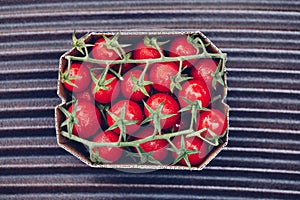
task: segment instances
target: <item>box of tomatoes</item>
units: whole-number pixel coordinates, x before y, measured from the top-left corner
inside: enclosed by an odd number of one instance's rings
[[[221,150],[228,143],[228,106],[224,103],[227,91],[225,67],[226,57],[202,32],[122,32],[90,33],[79,37],[74,33],[72,37],[72,49],[65,53],[60,59],[58,89],[58,94],[63,102],[55,108],[57,139],[59,145],[91,167],[103,167],[123,169],[184,169],[199,170],[209,163]]]

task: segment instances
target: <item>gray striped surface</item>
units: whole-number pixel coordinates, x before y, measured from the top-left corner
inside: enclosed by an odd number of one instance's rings
[[[49,1],[24,0],[4,1],[0,0],[0,191],[0,199],[181,199],[300,199],[300,6],[300,1],[280,0],[265,1],[227,0],[199,1],[192,0],[144,1],[81,1],[75,0],[62,2],[57,0]],[[126,173],[111,169],[93,169],[86,166],[57,145],[54,124],[54,106],[60,103],[56,90],[59,56],[71,48],[71,33],[76,30],[79,36],[91,31],[130,30],[130,29],[183,30],[200,30],[205,34],[224,52],[228,54],[227,70],[228,84],[228,96],[227,101],[230,106],[230,132],[228,145],[203,171],[183,171],[161,170],[149,173],[135,174]]]

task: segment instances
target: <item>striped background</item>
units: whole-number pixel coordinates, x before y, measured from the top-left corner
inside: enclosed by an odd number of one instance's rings
[[[300,199],[300,36],[300,1],[282,0],[265,1],[261,0],[223,0],[203,1],[187,0],[183,1],[175,0],[116,1],[112,0],[94,1],[22,0],[5,1],[0,0],[0,199],[125,199],[296,199]],[[202,171],[179,171],[163,170],[147,173],[135,174],[125,173],[111,169],[91,169],[56,145],[54,122],[54,106],[60,103],[56,90],[59,56],[71,47],[71,33],[75,30],[80,34],[93,31],[140,29],[144,28],[186,30],[199,29],[205,34],[224,52],[228,53],[228,103],[231,107],[230,114],[230,133],[228,146]]]

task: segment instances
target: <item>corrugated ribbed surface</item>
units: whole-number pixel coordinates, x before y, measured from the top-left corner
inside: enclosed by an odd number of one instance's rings
[[[186,0],[152,1],[46,1],[24,0],[26,1],[0,1],[0,180],[0,199],[134,199],[296,199],[300,199],[300,46],[300,2],[296,0],[250,1],[227,0],[199,1]],[[228,103],[231,107],[230,118],[230,136],[228,145],[203,171],[176,171],[164,170],[141,174],[130,174],[111,169],[91,169],[56,145],[54,122],[54,108],[60,101],[56,94],[59,56],[71,47],[71,34],[75,29],[80,34],[93,31],[140,29],[144,27],[150,28],[183,30],[194,29],[202,30],[223,52],[228,53]]]

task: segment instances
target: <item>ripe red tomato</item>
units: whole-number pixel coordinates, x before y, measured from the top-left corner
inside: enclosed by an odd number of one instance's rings
[[[162,63],[157,63],[151,66],[150,71],[150,81],[154,82],[153,83],[153,88],[161,92],[169,92],[170,90],[171,79],[170,76],[175,76],[178,72],[178,67],[175,63],[171,62],[166,62]]]
[[[130,125],[126,125],[126,133],[131,135],[139,129],[139,124],[142,122],[143,118],[143,114],[142,110],[138,104],[133,101],[129,100],[122,100],[120,101],[119,101],[113,105],[112,106],[109,111],[115,115],[119,117],[121,113],[123,107],[125,106],[125,120],[137,120],[139,121],[135,124]],[[107,114],[107,122],[109,126],[111,126],[116,122],[110,114]],[[120,129],[118,128],[113,129],[114,132],[120,134]]]
[[[146,101],[146,103],[151,109],[156,110],[163,101],[164,103],[161,112],[163,114],[177,114],[168,118],[160,120],[160,124],[162,129],[166,129],[170,128],[177,123],[180,117],[180,116],[178,113],[178,112],[180,108],[176,100],[171,96],[167,94],[162,93],[158,93],[153,95]],[[146,117],[149,117],[151,113],[150,113],[146,107],[145,106],[144,110]],[[153,123],[151,120],[151,124],[153,125]]]
[[[204,159],[208,152],[207,151],[207,146],[205,142],[199,138],[197,137],[193,137],[189,138],[184,138],[185,149],[190,150],[194,150],[199,151],[198,153],[190,154],[188,155],[188,159],[191,165],[194,166],[199,165]],[[181,138],[180,136],[176,136],[172,141],[176,148],[180,149],[181,145]],[[182,159],[178,162],[183,165],[187,165],[187,164],[184,159]],[[177,158],[178,154],[175,152],[173,152],[172,155],[175,158],[173,159]]]
[[[145,42],[143,41],[139,43],[136,47],[134,51],[134,59],[140,60],[143,59],[151,59],[160,58],[160,54],[158,50],[152,47],[147,46],[143,43]]]
[[[136,86],[136,83],[134,83],[131,77],[133,77],[137,79],[139,79],[142,73],[142,70],[136,69],[128,71],[124,76],[124,80],[121,83],[121,90],[123,95],[126,99],[130,99],[136,101],[140,101],[145,98],[146,98],[146,95],[140,90],[133,91],[134,86]],[[146,85],[144,87],[148,94],[150,94],[149,93],[151,89],[151,85]],[[143,80],[148,81],[148,76],[146,73]]]
[[[189,105],[188,104],[183,98],[183,97],[193,102],[193,101],[200,100],[202,103],[202,107],[207,107],[210,101],[210,92],[204,82],[197,80],[189,80],[183,84],[182,88],[183,89],[178,92],[178,97],[181,107],[185,107]]]
[[[98,130],[99,130],[101,121],[100,115],[100,111],[91,103],[83,101],[78,101],[78,105],[76,111],[76,117],[78,120],[78,124],[75,123],[72,132],[75,135],[82,138],[88,138],[95,134]],[[72,104],[69,108],[68,110],[71,114],[72,112],[75,104]]]
[[[114,80],[103,87],[107,87],[106,88],[102,88],[100,87],[97,92],[94,93],[94,90],[96,86],[96,82],[92,82],[91,88],[92,94],[93,94],[96,101],[100,103],[106,104],[116,99],[120,91],[120,85],[117,78],[111,74],[107,74],[105,78],[105,80],[110,80],[108,79],[114,78]],[[99,75],[95,77],[99,80],[101,75]]]
[[[211,59],[203,59],[198,62],[195,67],[193,67],[191,71],[191,75],[194,79],[199,80],[205,82],[209,89],[211,90],[213,89],[212,85],[213,77],[210,75],[214,72],[215,72],[218,66],[218,63],[215,61]]]
[[[197,51],[195,47],[187,41],[187,37],[181,37],[174,39],[170,46],[169,51],[169,52],[170,57],[185,56],[189,56],[198,54],[197,53]],[[197,62],[197,59],[193,59],[191,60],[187,60],[183,61],[183,67],[188,66],[186,67],[190,67],[193,65]]]
[[[62,79],[64,87],[68,90],[72,92],[80,92],[85,90],[89,85],[91,81],[90,71],[83,65],[82,65],[78,63],[72,63],[70,67],[69,76],[65,77],[64,76],[66,75],[63,75]],[[77,86],[77,87],[74,86],[65,81],[69,81]],[[66,74],[67,69],[65,69],[63,73],[64,74]],[[74,76],[78,77],[75,79],[71,78],[74,77],[76,77]],[[67,80],[64,80],[65,79]]]
[[[119,60],[120,58],[120,56],[112,49],[108,49],[105,45],[105,39],[103,38],[101,38],[96,41],[94,46],[92,47],[92,51],[91,51],[93,58],[100,60]],[[99,64],[100,66],[105,67],[107,66],[104,64]]]
[[[212,109],[209,111],[201,112],[199,117],[198,118],[196,127],[198,131],[204,128],[208,128],[213,131],[213,132],[219,136],[221,136],[227,128],[228,123],[227,122],[227,117],[220,111],[216,109]],[[211,138],[211,136],[208,131],[205,131],[204,133],[207,138]]]
[[[100,146],[102,147],[97,147],[93,148],[93,151],[96,152],[98,151],[99,153],[99,157],[111,162],[115,162],[119,160],[122,154],[123,150],[123,149],[118,147]],[[110,131],[105,131],[96,135],[96,136],[93,140],[93,142],[105,143],[109,143],[118,142],[119,137],[114,132]]]
[[[168,141],[163,139],[158,139],[160,140],[154,140],[142,143],[140,146],[144,152],[153,152],[152,155],[153,158],[159,161],[163,161],[167,156],[168,154],[168,150],[166,149],[168,145]],[[153,135],[154,129],[153,127],[148,127],[144,128],[140,128],[142,129],[137,133],[136,138],[138,139],[142,139]]]

